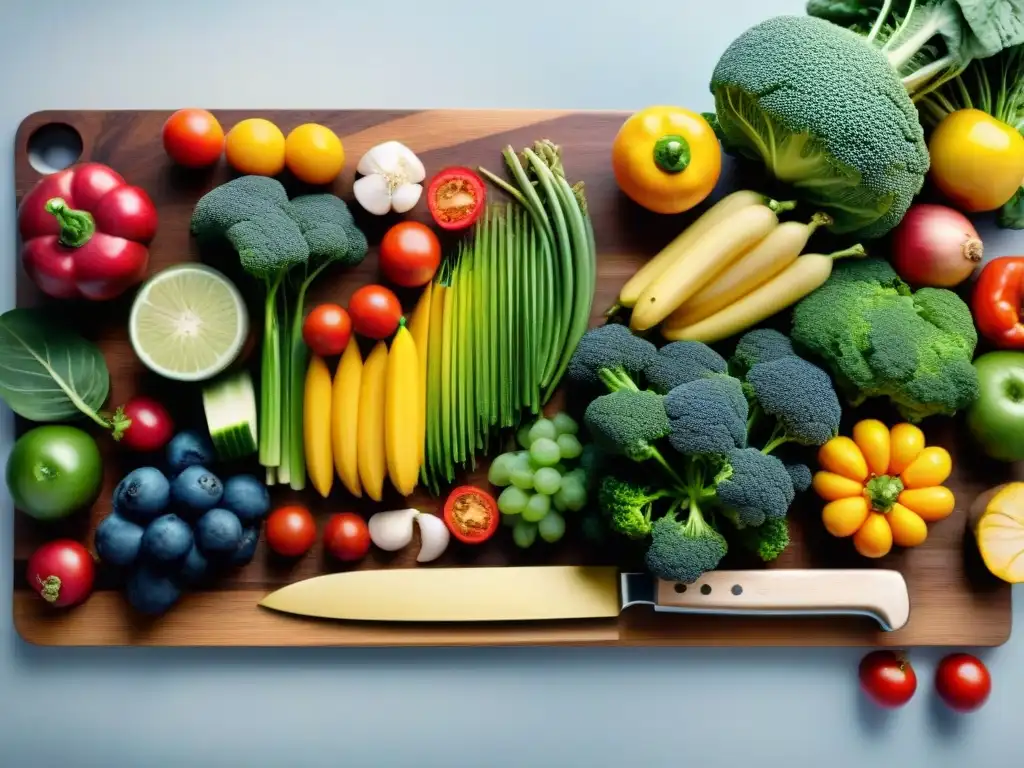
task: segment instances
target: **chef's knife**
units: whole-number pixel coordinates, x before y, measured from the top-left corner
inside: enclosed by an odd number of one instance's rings
[[[613,567],[573,566],[540,566],[536,567],[431,568],[369,570],[325,575],[288,585],[266,596],[259,605],[273,610],[313,617],[363,621],[416,622],[475,622],[545,620],[615,617],[625,608],[645,604],[664,612],[754,615],[866,615],[876,620],[887,632],[901,628],[909,618],[910,604],[906,583],[901,573],[891,570],[778,569],[759,571],[712,571],[689,585],[654,579],[642,573],[620,573]]]

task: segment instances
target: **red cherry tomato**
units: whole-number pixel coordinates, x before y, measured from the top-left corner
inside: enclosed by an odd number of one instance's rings
[[[132,421],[121,437],[121,442],[129,448],[139,452],[152,452],[162,449],[170,440],[174,434],[174,426],[172,418],[162,404],[151,398],[140,396],[131,399],[124,407],[124,415]]]
[[[297,557],[306,553],[313,546],[317,535],[315,521],[307,508],[299,505],[288,505],[280,507],[272,512],[266,522],[266,540],[272,550],[285,557]]]
[[[989,671],[981,660],[971,655],[963,653],[956,653],[947,656],[941,660],[936,672],[936,688],[939,695],[950,708],[959,712],[971,712],[981,707],[989,697],[992,685]]]
[[[42,545],[30,557],[27,568],[27,581],[47,602],[56,607],[68,607],[82,602],[91,594],[95,573],[94,559],[83,545],[71,539],[59,539]]]
[[[397,328],[402,315],[401,303],[392,291],[380,285],[367,285],[357,290],[351,297],[348,308],[355,332],[368,338],[383,339],[394,333]]]
[[[352,324],[349,314],[343,307],[335,304],[321,304],[314,308],[306,317],[302,327],[303,340],[314,353],[322,357],[338,355],[345,349],[351,336]]]
[[[500,516],[496,501],[490,494],[474,486],[462,486],[454,489],[447,498],[444,506],[443,517],[451,533],[460,541],[467,544],[479,544],[490,538],[498,528]]]
[[[392,226],[385,234],[380,245],[380,269],[387,280],[402,287],[417,287],[425,285],[432,279],[441,262],[441,244],[431,228],[421,223],[413,221],[405,221]]]
[[[879,706],[893,708],[902,706],[910,700],[916,691],[917,683],[916,675],[910,663],[892,651],[875,651],[862,658],[859,667],[859,679],[863,691]]]
[[[359,515],[352,513],[340,513],[332,516],[324,529],[324,545],[328,552],[335,558],[341,561],[349,562],[359,560],[366,555],[370,546],[370,538],[367,524]]]
[[[190,108],[177,111],[165,122],[162,132],[163,145],[168,155],[178,164],[192,168],[206,167],[218,161],[224,146],[225,134],[217,119],[207,110]]]
[[[435,174],[428,187],[427,194],[428,207],[434,220],[441,229],[452,230],[461,230],[469,227],[478,219],[484,208],[486,197],[486,187],[479,175],[466,167],[449,167]]]

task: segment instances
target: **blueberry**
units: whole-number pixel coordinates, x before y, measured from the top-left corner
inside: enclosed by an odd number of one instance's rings
[[[144,532],[142,527],[128,520],[115,510],[100,522],[95,533],[95,548],[101,560],[108,564],[116,566],[126,566],[132,564],[138,556]]]
[[[242,526],[237,516],[226,509],[214,508],[205,513],[196,524],[196,537],[198,545],[202,552],[209,556],[231,555],[237,550],[242,537]]]
[[[199,465],[195,465],[186,468],[171,482],[171,496],[184,514],[197,516],[216,506],[222,498],[223,486],[219,479],[211,472]]]
[[[140,566],[129,576],[126,586],[126,597],[134,609],[146,614],[160,614],[171,608],[181,595],[181,590],[174,580],[159,571],[147,566]]]
[[[114,491],[114,506],[139,523],[145,524],[160,515],[168,506],[170,495],[170,484],[165,475],[156,467],[141,467],[125,476]]]
[[[236,514],[243,525],[248,526],[256,524],[268,514],[270,509],[270,499],[269,492],[265,484],[252,475],[245,474],[229,478],[224,484],[223,496],[220,505]]]
[[[173,437],[167,447],[167,462],[171,475],[176,476],[189,466],[200,466],[212,464],[215,459],[215,452],[212,443],[208,437],[194,431],[183,431]]]
[[[178,575],[181,582],[190,586],[194,586],[202,582],[208,573],[209,568],[209,564],[206,558],[194,543],[191,549],[183,562]]]
[[[257,527],[244,529],[238,546],[230,561],[232,566],[244,566],[249,564],[254,558],[260,536],[260,529]]]
[[[175,514],[168,514],[155,519],[145,530],[142,540],[142,550],[146,555],[154,560],[165,563],[175,562],[185,558],[193,544],[193,536],[191,528]]]

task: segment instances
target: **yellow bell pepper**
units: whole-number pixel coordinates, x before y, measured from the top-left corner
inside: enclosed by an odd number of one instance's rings
[[[670,106],[653,106],[635,113],[626,120],[615,137],[612,149],[612,165],[617,182],[622,191],[636,203],[656,213],[669,214],[681,213],[694,207],[708,197],[719,179],[722,162],[720,145],[710,124],[699,114],[683,108]]]
[[[852,537],[855,549],[864,557],[879,558],[889,553],[893,545],[912,547],[923,543],[927,537],[927,523],[939,521],[952,513],[956,502],[953,493],[942,485],[953,471],[951,457],[945,449],[937,446],[926,447],[924,435],[916,426],[904,423],[893,426],[891,430],[878,420],[868,419],[855,424],[852,438],[838,435],[819,449],[818,462],[821,469],[813,476],[813,488],[826,503],[822,511],[824,527],[835,537]]]

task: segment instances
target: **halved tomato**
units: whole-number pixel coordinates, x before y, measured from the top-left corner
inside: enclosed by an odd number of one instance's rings
[[[490,538],[499,527],[500,515],[496,501],[490,494],[474,486],[462,486],[454,489],[447,498],[444,508],[444,520],[451,532],[459,541],[469,544],[479,544]]]
[[[455,166],[444,169],[436,174],[431,181],[427,193],[428,207],[434,220],[439,227],[446,230],[460,230],[471,226],[479,217],[483,211],[486,199],[486,187],[481,177],[467,167]]]

